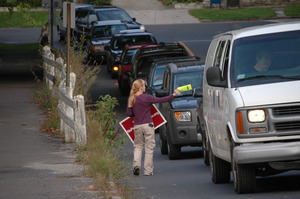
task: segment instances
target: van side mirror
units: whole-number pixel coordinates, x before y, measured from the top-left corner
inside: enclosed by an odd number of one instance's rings
[[[201,97],[203,97],[203,88],[195,88],[193,91],[192,96],[196,98]]]
[[[227,86],[227,82],[223,80],[221,76],[221,72],[220,68],[216,66],[211,66],[213,67],[209,67],[206,72],[206,77],[207,81],[210,86],[219,87],[225,87]]]

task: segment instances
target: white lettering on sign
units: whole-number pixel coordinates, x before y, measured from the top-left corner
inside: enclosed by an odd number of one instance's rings
[[[158,115],[160,115],[159,112],[156,112],[152,115],[151,116],[152,118]]]
[[[129,128],[131,129],[127,130],[127,133],[129,133],[133,131],[135,129],[133,128]]]

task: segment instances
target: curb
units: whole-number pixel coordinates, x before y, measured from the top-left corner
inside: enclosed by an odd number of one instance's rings
[[[240,21],[255,21],[272,20],[283,20],[292,19],[297,20],[295,19],[300,19],[300,16],[286,16],[284,17],[279,17],[263,18],[255,18],[239,19],[222,19],[216,20],[204,19],[200,19],[198,20],[202,23],[221,22]]]

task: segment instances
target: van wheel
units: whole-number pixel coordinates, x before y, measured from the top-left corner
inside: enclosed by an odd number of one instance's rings
[[[256,185],[255,174],[255,169],[254,165],[250,164],[236,164],[233,157],[233,146],[235,146],[233,141],[232,140],[231,149],[231,161],[232,173],[234,189],[238,194],[251,193],[255,192]]]
[[[161,154],[164,155],[168,154],[168,150],[167,141],[163,139],[163,135],[162,137],[161,133],[159,133],[160,140],[159,141]]]
[[[168,156],[170,160],[174,160],[179,158],[181,153],[181,151],[180,147],[172,144],[170,139],[167,139],[167,140]]]
[[[208,146],[207,142],[208,144],[208,139],[206,133],[206,131],[202,131],[202,140],[203,156],[203,160],[205,164],[205,165],[209,166],[209,151]]]
[[[210,144],[208,144],[209,146],[209,160],[210,164],[211,176],[213,183],[218,184],[224,183],[228,183],[230,180],[230,164],[227,162],[219,158],[214,155],[210,146]]]

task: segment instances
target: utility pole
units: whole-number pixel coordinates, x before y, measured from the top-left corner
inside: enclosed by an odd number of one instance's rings
[[[224,0],[224,10],[227,10],[228,9],[227,4],[227,0]]]
[[[54,21],[53,23],[54,15],[54,5],[53,0],[51,0],[50,3],[50,49],[54,48],[53,47],[53,29]]]
[[[71,4],[69,3],[67,3],[67,61],[66,65],[67,63],[66,74],[66,86],[69,87],[70,87],[70,41],[71,33],[70,29],[71,21]]]

